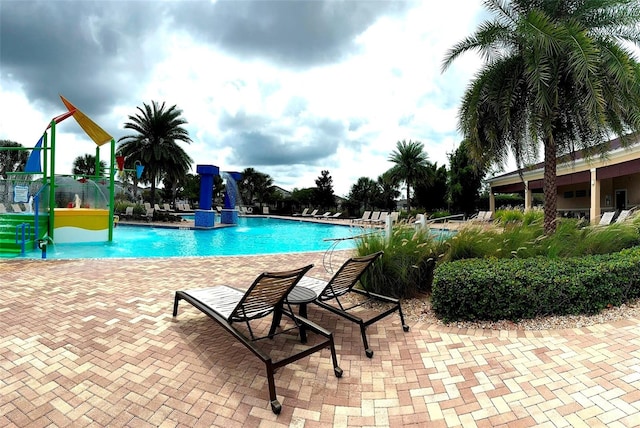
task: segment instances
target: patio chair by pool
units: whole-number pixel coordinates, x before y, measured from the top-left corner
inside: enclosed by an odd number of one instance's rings
[[[121,216],[126,219],[132,219],[134,214],[134,207],[132,206],[127,206],[125,209],[125,211]]]
[[[301,215],[304,217],[315,217],[319,210],[318,209],[314,209],[312,212],[305,215]]]
[[[12,203],[14,204],[11,204],[12,209],[14,213],[22,213],[23,211],[20,205],[21,204],[16,203]]]
[[[618,216],[615,222],[618,223],[622,223],[630,217],[631,213],[632,210],[622,210]]]
[[[201,289],[179,291],[175,293],[173,316],[177,316],[179,301],[183,299],[218,323],[254,354],[264,362],[266,366],[270,401],[272,411],[277,414],[281,412],[281,405],[277,399],[274,378],[275,370],[325,348],[329,346],[332,356],[335,377],[342,377],[342,370],[338,365],[332,333],[297,315],[289,308],[289,316],[294,320],[295,328],[313,332],[325,338],[312,346],[295,346],[296,353],[275,362],[271,356],[256,346],[256,341],[278,335],[270,331],[268,336],[256,338],[250,322],[282,311],[287,295],[313,265],[309,265],[298,269],[284,272],[267,272],[260,274],[246,292],[224,285]],[[246,329],[237,328],[233,323],[246,324]]]
[[[398,311],[404,332],[409,331],[409,327],[404,320],[400,300],[367,291],[355,287],[362,275],[383,253],[382,251],[373,254],[361,257],[354,257],[347,260],[328,282],[323,280],[306,276],[299,281],[299,286],[313,290],[318,296],[313,303],[359,325],[364,346],[367,357],[372,358],[374,352],[369,346],[366,334],[366,327],[391,314]],[[350,311],[372,301],[390,304],[389,308],[380,311],[376,315],[366,321]],[[339,299],[349,293],[353,293],[366,298],[360,302],[348,303]]]
[[[361,218],[359,219],[354,220],[354,222],[358,222],[359,223],[363,222],[368,221],[371,215],[371,211],[364,211],[364,212]]]
[[[612,221],[615,214],[615,211],[610,211],[602,214],[599,224],[600,225],[607,225],[611,224]]]
[[[329,211],[326,212],[320,215],[316,215],[313,217],[318,218],[328,218],[331,214],[331,212]]]
[[[307,216],[308,212],[309,212],[309,208],[308,207],[304,209],[302,213],[294,213],[293,216]]]
[[[0,203],[0,213],[7,213],[6,207],[5,207],[4,203]]]

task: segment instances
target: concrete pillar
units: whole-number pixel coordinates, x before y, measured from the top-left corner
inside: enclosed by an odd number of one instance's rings
[[[600,220],[601,209],[600,204],[600,192],[601,184],[599,180],[597,180],[596,168],[593,168],[589,171],[591,172],[590,187],[591,191],[590,212],[590,224],[598,224]]]
[[[491,212],[495,214],[496,209],[495,202],[495,196],[492,189],[490,189],[489,198],[489,209]]]
[[[525,212],[530,210],[533,208],[532,205],[532,192],[528,185],[528,181],[525,181],[524,183],[525,189],[524,193],[525,191],[524,198],[525,206],[524,208]]]

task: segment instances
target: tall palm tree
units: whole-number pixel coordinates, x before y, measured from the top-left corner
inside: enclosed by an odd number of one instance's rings
[[[630,42],[640,45],[640,6],[636,0],[485,0],[484,5],[494,15],[494,19],[481,24],[476,33],[460,42],[447,52],[442,66],[445,71],[458,56],[476,49],[485,60],[485,65],[470,84],[463,98],[459,113],[459,127],[470,144],[469,148],[475,159],[485,165],[505,163],[511,153],[520,169],[537,156],[539,146],[544,147],[544,226],[547,234],[554,232],[557,205],[556,168],[558,155],[573,152],[577,149],[592,149],[615,134],[626,144],[632,143],[631,133],[640,131],[640,67],[632,52],[623,43]]]
[[[86,155],[76,157],[72,165],[72,173],[76,175],[91,176],[96,176],[96,159],[94,155],[88,154],[84,154]],[[107,171],[107,165],[105,161],[100,161],[100,176],[104,176]]]
[[[424,151],[424,145],[418,141],[408,141],[403,140],[397,142],[396,150],[392,152],[388,160],[396,164],[391,169],[387,171],[391,178],[397,182],[404,182],[406,185],[407,210],[411,210],[410,201],[410,191],[417,181],[422,180],[429,181],[430,175],[430,171],[428,167],[428,156]]]
[[[143,108],[137,106],[138,114],[128,116],[129,122],[125,123],[124,127],[135,132],[135,134],[123,136],[119,140],[118,152],[126,158],[126,168],[130,169],[134,167],[134,162],[139,161],[145,167],[141,179],[151,183],[151,202],[155,203],[155,191],[156,185],[165,174],[169,174],[174,181],[184,177],[189,170],[193,161],[177,142],[181,141],[187,143],[191,142],[188,132],[182,125],[188,123],[182,116],[182,111],[174,105],[168,108],[165,107],[165,103],[160,104],[154,100],[150,105],[143,103]]]

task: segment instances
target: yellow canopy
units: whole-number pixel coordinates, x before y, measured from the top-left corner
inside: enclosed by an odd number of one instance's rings
[[[105,131],[91,119],[83,113],[61,95],[60,96],[62,101],[70,112],[74,110],[73,116],[77,122],[87,135],[95,142],[97,146],[100,146],[111,141],[113,137]]]

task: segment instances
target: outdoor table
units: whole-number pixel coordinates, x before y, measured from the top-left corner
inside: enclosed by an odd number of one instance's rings
[[[304,318],[307,318],[307,304],[313,302],[317,296],[313,290],[302,286],[295,286],[287,296],[285,304],[295,305],[299,305],[299,315]],[[271,336],[279,325],[283,311],[283,308],[275,310],[273,318],[272,325],[268,334]],[[301,342],[305,344],[307,340],[306,335],[306,328],[301,324],[300,329]]]

